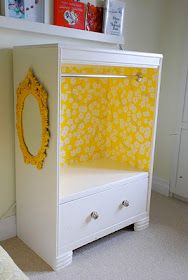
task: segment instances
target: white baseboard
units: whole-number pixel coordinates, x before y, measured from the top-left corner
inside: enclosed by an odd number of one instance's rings
[[[5,218],[0,220],[0,241],[8,239],[16,236],[16,216],[11,216],[7,218]]]
[[[157,192],[163,195],[168,196],[169,196],[170,188],[169,182],[168,181],[157,176],[153,176],[152,189],[152,190]]]

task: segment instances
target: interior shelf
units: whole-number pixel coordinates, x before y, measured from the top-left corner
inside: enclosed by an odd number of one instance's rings
[[[106,35],[106,34],[94,32],[91,32],[83,30],[74,29],[58,26],[48,24],[44,23],[32,22],[24,20],[12,18],[10,17],[0,16],[0,28],[8,29],[13,30],[22,31],[40,34],[65,38],[65,37],[70,38],[82,39],[87,40],[101,42],[116,44],[122,44],[124,41],[123,36]]]
[[[98,159],[100,160],[95,160],[81,163],[77,165],[67,166],[60,169],[60,175],[59,204],[66,202],[96,193],[98,191],[103,191],[110,188],[115,184],[127,183],[138,179],[142,179],[148,177],[148,172],[139,171],[116,161],[114,161],[107,159]]]

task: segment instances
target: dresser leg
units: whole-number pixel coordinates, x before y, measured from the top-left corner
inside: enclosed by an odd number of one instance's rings
[[[146,229],[149,225],[149,216],[147,216],[147,217],[143,219],[138,221],[139,222],[134,223],[134,231],[140,231]]]
[[[70,252],[67,252],[63,254],[58,257],[57,256],[56,263],[55,267],[52,268],[56,271],[57,271],[71,264],[72,262],[73,251],[68,251]]]

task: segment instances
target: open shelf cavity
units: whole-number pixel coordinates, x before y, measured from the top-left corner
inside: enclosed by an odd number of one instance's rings
[[[152,148],[153,130],[157,87],[158,69],[144,68],[135,68],[118,66],[82,65],[63,64],[62,69],[63,76],[61,83],[61,120],[60,143],[60,151],[59,202],[62,203],[89,195],[93,194],[119,184],[125,184],[131,180],[140,179],[147,176],[150,169],[150,161]]]

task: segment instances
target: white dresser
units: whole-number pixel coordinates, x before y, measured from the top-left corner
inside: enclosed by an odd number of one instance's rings
[[[134,230],[138,231],[148,227],[154,150],[162,59],[162,55],[110,50],[82,49],[65,47],[57,44],[48,45],[15,47],[14,52],[14,77],[15,99],[15,113],[19,108],[16,95],[19,85],[25,78],[30,68],[48,94],[48,106],[50,138],[42,170],[25,162],[23,156],[18,136],[18,126],[16,113],[16,187],[17,209],[17,235],[55,270],[61,269],[72,262],[72,252],[77,248],[129,225],[134,224]],[[36,106],[29,104],[26,98],[21,116],[23,125],[22,130],[29,153],[32,145],[40,147],[40,125],[36,118]]]

